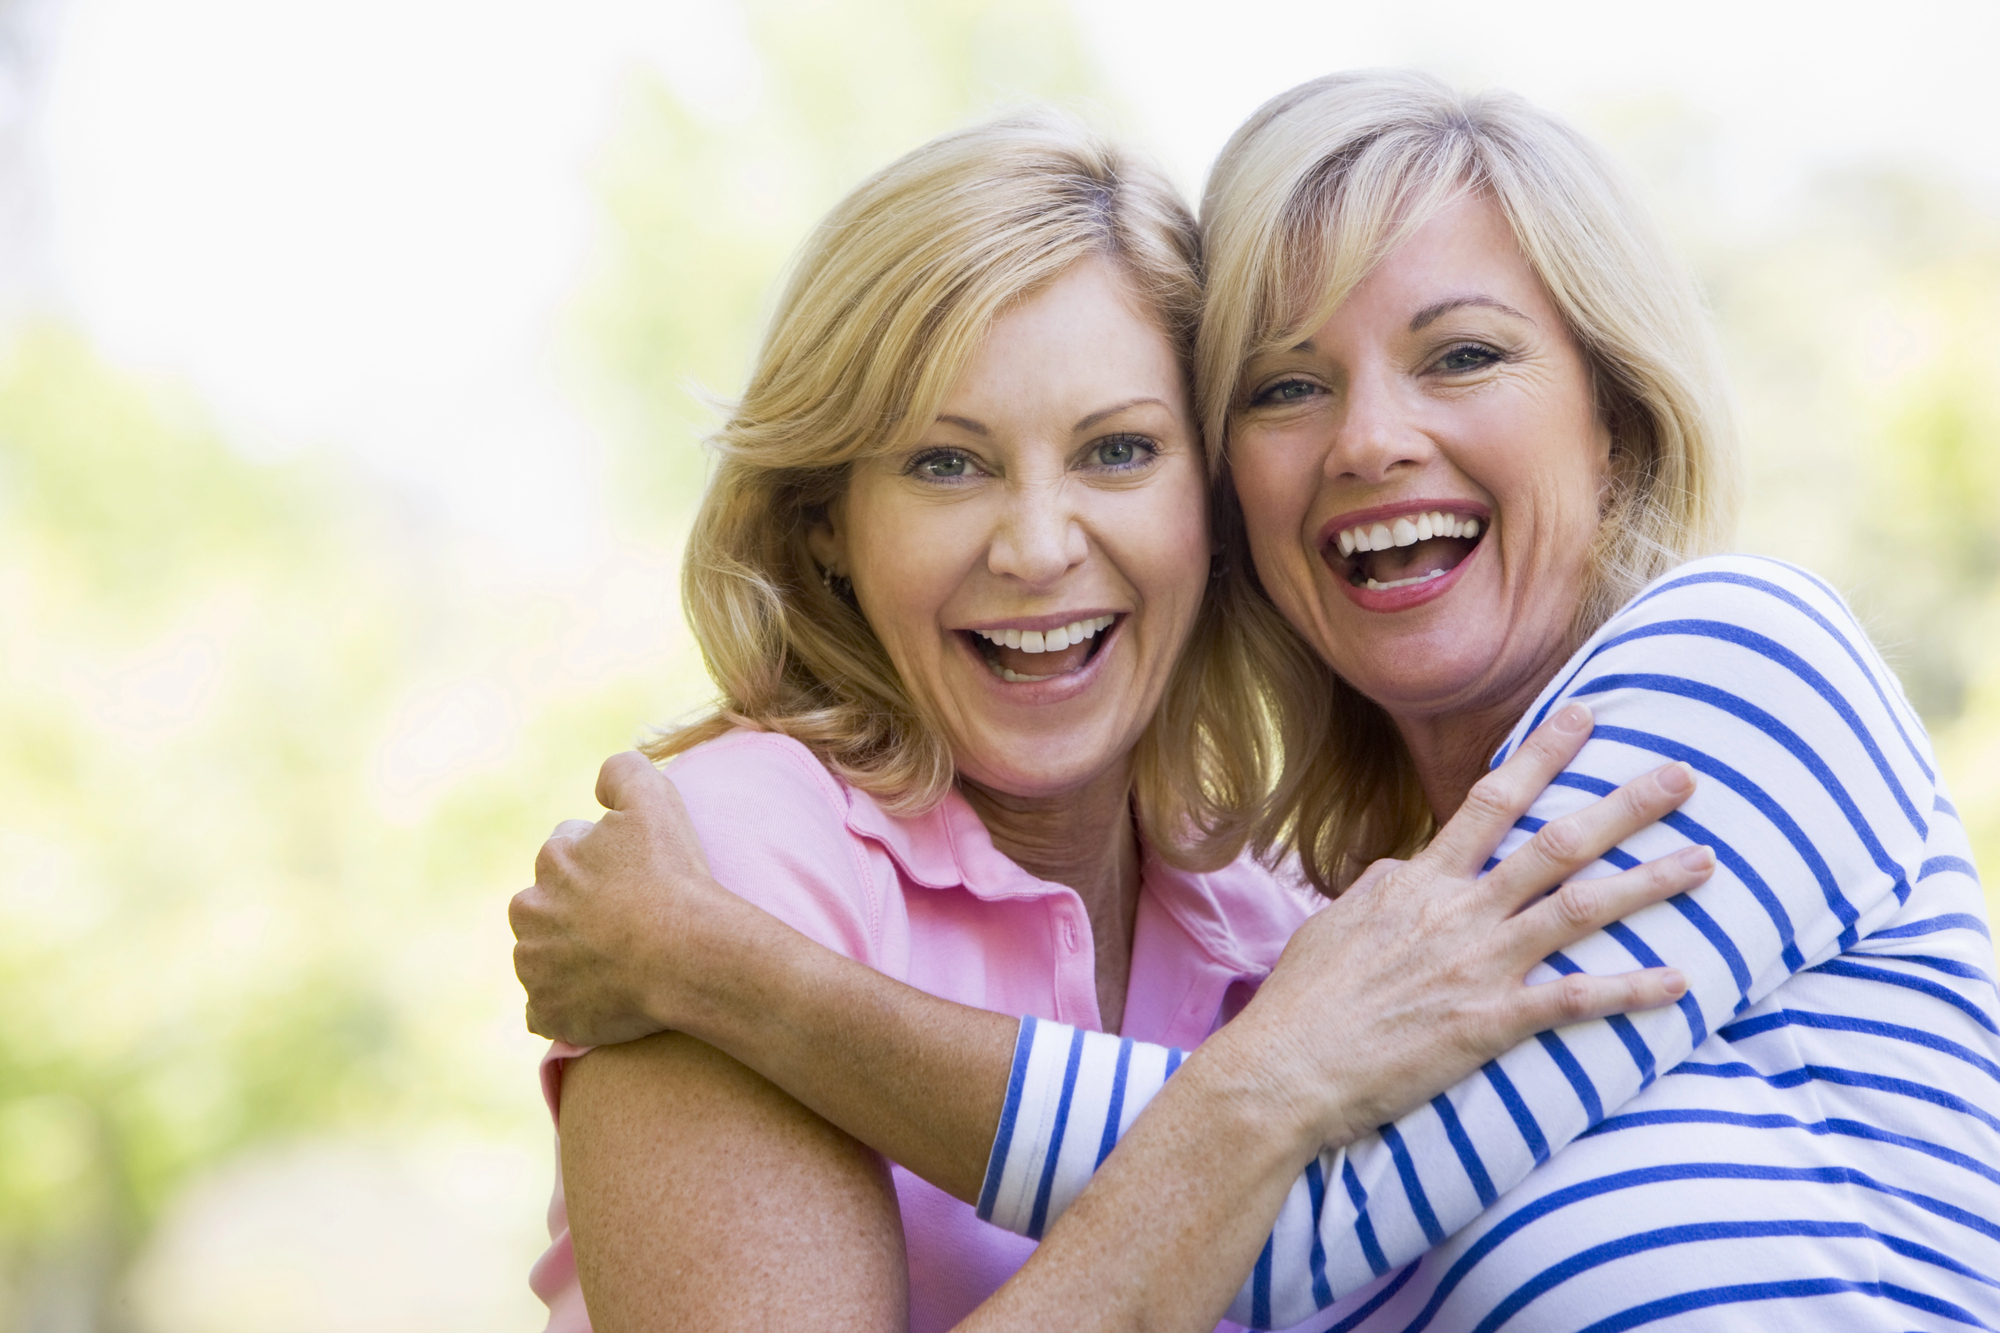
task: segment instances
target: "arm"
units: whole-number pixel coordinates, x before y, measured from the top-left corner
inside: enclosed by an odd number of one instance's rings
[[[809,1107],[963,1201],[976,1201],[1004,1097],[1018,1029],[1015,1018],[936,999],[825,947],[826,922],[807,934],[715,882],[703,851],[703,836],[734,851],[742,836],[693,818],[678,788],[635,751],[606,761],[596,791],[609,812],[595,825],[570,820],[539,851],[536,884],[510,903],[516,971],[529,992],[528,1025],[534,1032],[586,1046],[625,1042],[671,1027],[717,1046],[797,1094]],[[734,880],[748,892],[788,873],[782,865],[747,866],[734,856]]]
[[[579,1274],[597,1333],[674,1328],[765,1329],[807,1324],[818,1330],[900,1329],[905,1326],[907,1297],[902,1231],[893,1189],[883,1160],[742,1066],[687,1036],[664,1034],[578,1057],[565,1070],[562,1109],[563,1168]]]
[[[1614,619],[1566,667],[1512,738],[1568,700],[1587,700],[1597,713],[1593,739],[1538,800],[1502,850],[1663,758],[1689,763],[1702,779],[1686,807],[1608,853],[1597,874],[1694,844],[1713,846],[1721,867],[1705,886],[1555,952],[1536,977],[1611,972],[1639,963],[1669,962],[1688,975],[1689,989],[1676,1006],[1539,1034],[1396,1123],[1320,1157],[1284,1203],[1271,1251],[1230,1313],[1246,1321],[1290,1323],[1437,1245],[1505,1193],[1536,1164],[1617,1109],[1744,1007],[1767,996],[1796,970],[1829,959],[1893,911],[1918,873],[1931,788],[1917,728],[1893,683],[1836,597],[1799,572],[1763,560],[1702,561],[1667,578]],[[1070,1034],[1043,1027],[1024,1046],[1007,1118],[1015,1142],[996,1146],[995,1220],[1022,1230],[1057,1212],[1090,1175],[1116,1069],[1115,1043],[1084,1035],[1063,1136],[1043,1131],[1064,1092],[1049,1075]],[[1156,1063],[1132,1058],[1122,1095],[1121,1124],[1159,1083]]]
[[[518,968],[532,995],[531,1022],[545,1031],[605,1041],[665,1020],[724,1047],[799,1092],[809,1105],[967,1200],[977,1198],[1013,1048],[1014,1023],[923,996],[832,956],[721,890],[707,873],[673,787],[637,755],[607,763],[599,793],[612,812],[589,834],[561,833],[544,848],[537,885],[514,901]],[[1643,871],[1584,904],[1568,893],[1510,922],[1522,902],[1562,879],[1566,867],[1548,862],[1543,842],[1483,882],[1494,892],[1467,895],[1488,850],[1583,738],[1548,728],[1501,776],[1501,807],[1453,824],[1462,837],[1440,839],[1426,860],[1381,875],[1381,893],[1352,893],[1324,916],[1355,928],[1322,928],[1331,975],[1365,976],[1375,991],[1364,1004],[1351,987],[1333,1004],[1349,1008],[1351,1076],[1339,1079],[1342,1123],[1370,1124],[1378,1106],[1401,1107],[1436,1089],[1443,1077],[1558,1019],[1668,1000],[1670,979],[1657,972],[1552,991],[1522,991],[1520,976],[1553,946],[1692,881],[1684,867]],[[1647,781],[1566,824],[1594,851],[1678,804],[1680,796]],[[1389,1086],[1379,1051],[1392,1045],[1422,1052],[1387,1073],[1418,1088]],[[1332,1131],[1321,1123],[1304,1144],[1305,1156]],[[1465,1049],[1449,1050],[1437,1040],[1446,1031]],[[1216,1182],[1213,1198],[1227,1201],[1235,1191]],[[1451,1022],[1454,1001],[1474,1015]],[[1426,967],[1407,966],[1414,944]]]

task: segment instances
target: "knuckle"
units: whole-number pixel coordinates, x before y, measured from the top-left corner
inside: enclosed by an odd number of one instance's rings
[[[1542,851],[1549,859],[1560,862],[1569,862],[1579,858],[1583,851],[1584,845],[1582,832],[1569,818],[1551,821],[1536,833],[1534,841],[1539,843]]]
[[[1510,782],[1497,771],[1479,779],[1467,793],[1463,806],[1476,815],[1492,818],[1511,818],[1520,807]]]
[[[1557,913],[1562,922],[1573,930],[1589,929],[1597,923],[1601,904],[1601,889],[1595,881],[1571,881],[1563,885],[1555,896]]]
[[[1560,1012],[1568,1021],[1576,1021],[1591,1017],[1594,1012],[1592,979],[1583,974],[1577,973],[1565,976],[1557,984],[1560,989],[1557,998]]]
[[[1624,814],[1637,821],[1650,821],[1655,815],[1662,794],[1656,782],[1643,781],[1626,784],[1618,789],[1619,805]]]

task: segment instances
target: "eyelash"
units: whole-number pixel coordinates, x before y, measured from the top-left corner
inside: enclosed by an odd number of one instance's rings
[[[1132,434],[1119,434],[1098,439],[1087,448],[1086,455],[1094,466],[1110,471],[1121,472],[1145,466],[1158,456],[1160,450],[1158,444],[1145,436]],[[962,450],[941,447],[924,450],[910,458],[902,470],[903,475],[915,477],[938,484],[950,484],[963,481],[980,470],[977,462]],[[1135,457],[1122,463],[1108,463],[1096,459],[1097,452],[1116,443],[1133,447]],[[968,472],[957,476],[941,476],[925,473],[926,466],[942,460],[964,461]]]
[[[1160,454],[1159,446],[1152,440],[1144,436],[1133,434],[1117,434],[1094,441],[1085,453],[1094,461],[1095,465],[1113,471],[1125,471],[1144,466]],[[1108,446],[1118,444],[1130,445],[1134,450],[1134,458],[1122,463],[1108,463],[1096,460],[1097,453]]]
[[[903,469],[903,476],[919,476],[923,479],[934,483],[947,484],[958,482],[977,469],[977,465],[971,457],[961,450],[946,448],[933,448],[922,451],[910,459]],[[969,473],[958,476],[941,476],[924,474],[925,465],[941,460],[959,460],[966,464]]]
[[[1504,354],[1485,344],[1468,342],[1455,345],[1442,352],[1433,364],[1447,374],[1461,374],[1483,369],[1507,359]],[[1312,381],[1297,377],[1287,377],[1265,387],[1251,397],[1248,405],[1252,407],[1272,406],[1296,401],[1320,391],[1320,386]],[[1456,367],[1445,364],[1454,358],[1470,353],[1479,358],[1477,364]],[[1299,388],[1311,391],[1296,398],[1280,399],[1280,392],[1290,388]]]
[[[1265,387],[1251,397],[1249,405],[1253,407],[1282,405],[1299,401],[1312,394],[1303,394],[1296,398],[1280,399],[1278,395],[1283,390],[1295,387],[1317,392],[1321,387],[1310,380],[1297,377],[1288,377]]]
[[[1463,373],[1488,367],[1505,359],[1504,355],[1493,348],[1480,343],[1462,343],[1449,348],[1439,356],[1436,365],[1447,373]],[[1481,358],[1477,365],[1453,368],[1445,365],[1450,359],[1468,353],[1474,354]]]

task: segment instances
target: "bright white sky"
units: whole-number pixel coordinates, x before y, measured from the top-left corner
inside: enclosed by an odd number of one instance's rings
[[[706,113],[727,115],[755,101],[758,70],[728,0],[585,0],[561,6],[506,0],[66,0],[40,133],[58,297],[119,362],[189,378],[252,451],[337,442],[433,497],[455,518],[532,560],[588,556],[597,497],[590,425],[563,391],[554,333],[588,256],[596,225],[585,171],[606,130],[622,72],[649,64]],[[1670,7],[1522,0],[1502,6],[1074,0],[1100,65],[1189,188],[1233,126],[1271,92],[1336,67],[1419,63],[1464,83],[1507,85],[1561,112],[1656,89],[1713,118],[1721,134],[1727,205],[1748,219],[1769,213],[1809,167],[1860,155],[1919,155],[2000,201],[1994,54],[2000,51],[2000,4],[1992,0],[1900,0],[1896,5],[1687,0]]]

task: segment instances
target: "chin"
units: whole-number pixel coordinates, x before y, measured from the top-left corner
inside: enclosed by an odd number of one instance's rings
[[[1022,799],[1052,798],[1084,789],[1130,755],[1130,747],[1079,747],[1074,731],[1055,736],[1037,737],[997,753],[989,749],[984,757],[959,763],[959,776],[989,790]],[[1060,758],[1050,763],[1052,749]]]

